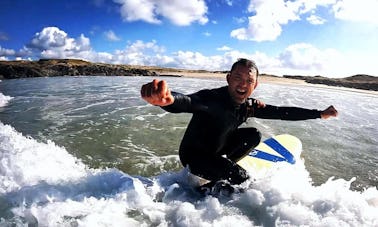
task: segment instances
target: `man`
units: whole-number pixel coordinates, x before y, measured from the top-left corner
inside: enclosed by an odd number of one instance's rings
[[[141,87],[141,97],[151,104],[159,106],[165,110],[174,113],[188,112],[193,114],[180,146],[179,152],[180,160],[184,166],[188,166],[191,173],[211,181],[213,183],[219,180],[226,180],[233,184],[239,184],[248,179],[247,172],[235,163],[245,156],[260,142],[261,136],[260,132],[254,128],[240,128],[238,127],[250,117],[270,119],[301,120],[320,118],[326,119],[337,116],[337,111],[332,105],[323,111],[292,107],[279,107],[268,105],[249,97],[258,85],[258,69],[253,61],[246,59],[240,59],[233,64],[230,72],[227,76],[227,86],[209,90],[202,90],[190,95],[186,95],[170,91],[165,81],[155,80]]]

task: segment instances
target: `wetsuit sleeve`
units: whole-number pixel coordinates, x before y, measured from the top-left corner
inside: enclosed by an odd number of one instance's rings
[[[161,108],[165,110],[172,113],[182,113],[184,112],[189,113],[193,113],[196,111],[205,110],[208,108],[203,104],[203,100],[201,98],[200,92],[195,93],[190,95],[186,95],[176,92],[171,92],[171,93],[174,98],[174,103],[170,105]]]
[[[265,105],[267,106],[264,108],[259,108],[255,107],[253,108],[254,110],[253,117],[267,119],[271,119],[292,120],[303,120],[320,118],[321,116],[320,115],[321,111],[314,109],[308,109],[296,107],[281,107],[269,105]]]

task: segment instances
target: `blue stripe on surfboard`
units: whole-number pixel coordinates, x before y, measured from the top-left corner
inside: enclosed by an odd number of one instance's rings
[[[253,151],[249,153],[249,156],[261,159],[268,161],[275,162],[281,161],[285,161],[287,160],[283,158],[272,154],[270,154],[266,152],[255,149]]]
[[[276,151],[281,155],[283,156],[286,161],[292,164],[294,164],[296,161],[293,155],[283,146],[276,140],[272,138],[266,140],[263,142],[272,148],[272,149]]]

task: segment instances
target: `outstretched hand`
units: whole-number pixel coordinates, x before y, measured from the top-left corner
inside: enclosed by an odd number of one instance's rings
[[[332,106],[330,106],[321,112],[321,114],[320,114],[322,119],[328,119],[330,117],[336,117],[338,115],[338,111],[333,107],[335,106],[330,105]]]
[[[159,81],[155,79],[152,82],[145,84],[141,87],[141,95],[144,100],[153,105],[162,106],[166,106],[171,104],[174,102],[174,98],[168,88],[166,81],[163,80]]]

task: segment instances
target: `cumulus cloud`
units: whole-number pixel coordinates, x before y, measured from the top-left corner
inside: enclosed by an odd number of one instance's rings
[[[12,49],[7,49],[0,46],[0,56],[1,56],[5,58],[6,57],[15,55],[16,52]]]
[[[304,18],[312,24],[317,25],[322,24],[327,21],[317,14],[318,7],[328,8],[331,15],[338,19],[353,21],[364,22],[376,25],[378,24],[378,20],[375,12],[378,7],[378,0],[372,0],[359,1],[349,0],[297,0],[293,1],[279,0],[251,0],[247,12],[253,15],[248,18],[248,26],[235,29],[230,34],[231,37],[241,40],[248,40],[260,42],[263,41],[274,41],[281,35],[283,26],[292,22],[301,20]]]
[[[121,38],[117,36],[114,32],[115,31],[110,30],[105,32],[104,33],[104,34],[107,39],[107,40],[112,41],[120,41],[121,39]]]
[[[85,58],[91,51],[90,40],[82,34],[77,38],[72,38],[68,36],[66,32],[63,31],[56,27],[45,27],[42,31],[35,34],[35,35],[27,46],[28,50],[39,54],[43,58],[74,58],[81,57]]]
[[[248,28],[242,28],[236,29],[231,32],[231,37],[233,37],[241,40],[266,41],[273,41],[281,34],[282,30],[281,26],[291,21],[300,20],[297,14],[300,4],[295,2],[280,0],[268,0],[264,1],[258,0],[251,0],[248,8],[248,12],[256,14],[248,18],[249,22]]]
[[[121,4],[120,12],[122,17],[125,21],[136,21],[141,20],[150,23],[158,24],[162,22],[159,18],[162,17],[166,18],[172,23],[179,26],[185,26],[189,25],[194,22],[197,22],[201,24],[206,24],[208,20],[207,16],[206,18],[207,8],[206,4],[204,0],[184,0],[186,1],[176,0],[159,1],[151,0],[112,0],[115,2]]]
[[[315,15],[312,15],[306,18],[306,20],[310,23],[316,25],[320,25],[325,23],[327,21],[319,16]]]
[[[138,40],[133,43],[129,43],[124,50],[116,50],[113,55],[112,63],[124,64],[143,65],[156,65],[153,63],[166,64],[168,60],[169,62],[169,58],[162,57],[165,51],[164,47],[158,46],[155,40],[149,42],[145,42]]]
[[[150,23],[156,23],[156,24],[161,22],[160,20],[156,18],[156,7],[153,1],[147,0],[114,0],[114,2],[121,4],[120,12],[122,17],[125,21],[134,21],[141,20]]]
[[[223,51],[219,54],[208,56],[196,51],[181,50],[171,53],[166,53],[166,49],[154,40],[147,42],[140,40],[132,42],[128,42],[125,48],[111,53],[107,52],[97,52],[92,49],[89,38],[82,35],[77,38],[71,38],[63,31],[58,28],[52,27],[47,27],[35,35],[31,40],[29,45],[18,51],[4,48],[0,46],[0,60],[19,59],[27,59],[31,56],[36,56],[39,58],[77,58],[94,62],[98,62],[118,64],[149,65],[190,69],[221,70],[229,70],[234,61],[242,57],[254,60],[262,73],[268,73],[277,75],[290,74],[304,75],[345,76],[353,75],[353,73],[360,73],[362,69],[368,69],[369,72],[376,70],[373,56],[368,62],[366,56],[352,56],[340,53],[333,49],[320,49],[308,43],[299,43],[288,46],[285,50],[275,56],[270,56],[262,52],[249,53],[236,50],[224,45],[216,50]]]
[[[366,0],[362,1],[346,0],[341,0],[336,2],[337,3],[333,5],[332,9],[334,14],[336,18],[343,20],[356,21],[360,22],[364,22],[373,24],[378,25],[378,19],[376,15],[376,11],[378,8],[378,1],[376,0]]]
[[[328,75],[338,73],[335,71],[339,70],[341,65],[343,65],[344,58],[339,52],[334,49],[327,49],[321,50],[310,44],[304,43],[299,43],[288,46],[278,57],[281,63],[281,67],[285,69],[290,69],[286,71],[303,75]],[[335,66],[337,66],[337,70],[335,70]]]

